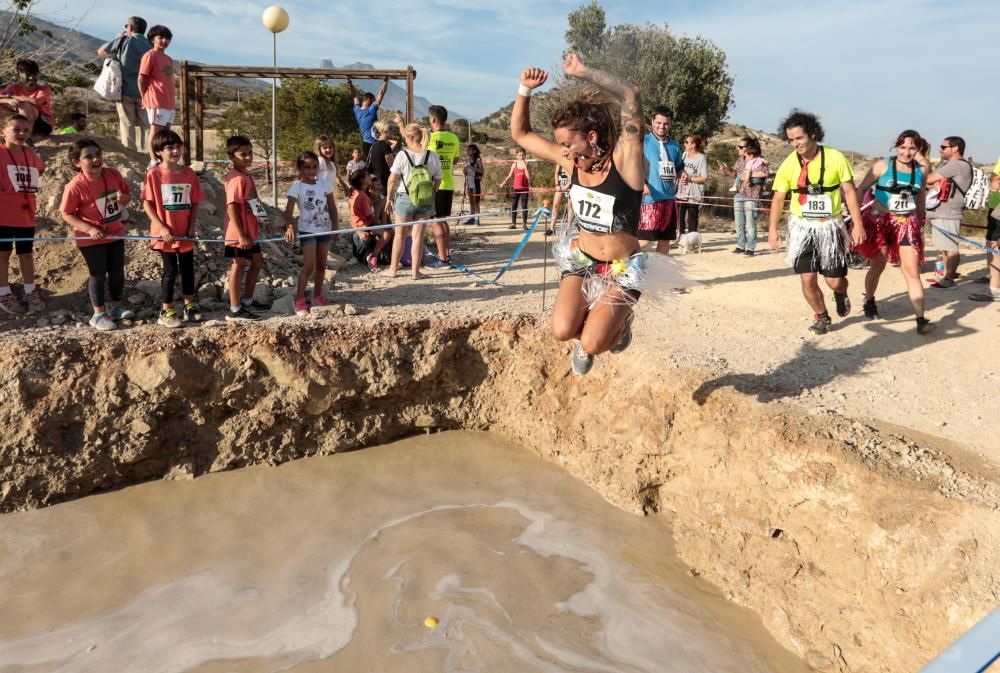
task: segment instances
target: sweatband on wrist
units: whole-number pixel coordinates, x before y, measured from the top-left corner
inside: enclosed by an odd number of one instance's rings
[[[520,83],[518,90],[518,94],[522,96],[530,98],[532,90],[525,85]]]

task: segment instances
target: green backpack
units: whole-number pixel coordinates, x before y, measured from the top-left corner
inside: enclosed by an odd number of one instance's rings
[[[416,207],[428,207],[434,205],[434,191],[432,178],[427,168],[427,163],[429,151],[425,153],[420,165],[415,165],[408,152],[403,150],[411,166],[411,172],[408,182],[405,187],[408,196],[412,204]]]

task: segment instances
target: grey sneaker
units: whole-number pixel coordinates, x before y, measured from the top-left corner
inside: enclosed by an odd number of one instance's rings
[[[845,317],[849,315],[851,308],[851,303],[847,294],[834,293],[834,297],[836,306],[836,312],[839,317]]]
[[[23,315],[26,311],[25,307],[17,299],[13,294],[6,294],[0,297],[0,309],[14,315]]]
[[[89,321],[90,326],[100,331],[110,331],[116,329],[116,324],[112,318],[105,312],[93,315]]]
[[[116,321],[132,319],[135,317],[134,312],[126,307],[122,303],[114,304],[108,313],[112,319]]]
[[[593,365],[594,356],[588,354],[583,351],[581,345],[577,344],[573,351],[571,360],[572,364],[572,370],[575,375],[580,376],[586,375],[591,369]]]
[[[170,328],[180,328],[183,324],[182,320],[179,318],[175,309],[172,307],[161,311],[157,324]]]
[[[42,300],[39,292],[37,289],[24,294],[24,300],[27,305],[27,313],[38,313],[45,310],[45,304]]]
[[[611,353],[618,354],[622,352],[628,348],[631,342],[632,336],[632,324],[634,316],[634,313],[630,313],[623,326],[622,330],[616,343],[610,350]]]
[[[227,321],[258,321],[263,319],[262,316],[252,312],[245,306],[241,306],[239,310],[235,312],[230,309],[227,313],[226,318]]]
[[[187,322],[202,322],[202,314],[197,304],[193,303],[188,303],[184,305],[183,312],[183,320]]]
[[[968,294],[970,300],[985,302],[1000,302],[1000,290],[994,291],[990,289],[983,290]]]
[[[832,321],[828,315],[818,316],[820,315],[814,315],[815,319],[813,324],[809,328],[809,330],[818,335],[826,334],[832,324]]]

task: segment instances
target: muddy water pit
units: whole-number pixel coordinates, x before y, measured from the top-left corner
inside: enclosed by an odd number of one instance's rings
[[[51,330],[3,337],[0,346],[10,364],[0,375],[0,413],[6,430],[0,464],[0,589],[7,605],[0,621],[0,671],[123,670],[142,660],[141,670],[183,671],[358,670],[362,657],[385,656],[372,670],[464,670],[914,671],[995,606],[1000,590],[995,561],[1000,543],[996,488],[987,468],[961,462],[961,447],[940,447],[856,421],[753,400],[706,384],[699,372],[672,369],[648,344],[636,343],[626,357],[606,358],[583,380],[569,376],[566,351],[528,317],[405,322],[296,320],[165,333],[153,329],[106,335]],[[411,444],[173,483],[148,484],[34,512],[19,512],[149,480],[186,480],[209,473],[371,447],[417,432],[459,429],[490,430],[548,460],[540,463],[480,435],[443,435],[438,448]],[[602,509],[566,473],[575,476],[630,515]],[[442,620],[434,630],[421,625],[426,612]]]

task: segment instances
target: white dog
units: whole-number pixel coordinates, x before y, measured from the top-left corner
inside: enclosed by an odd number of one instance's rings
[[[684,254],[694,251],[701,253],[702,239],[699,232],[690,232],[680,235],[678,243]]]

